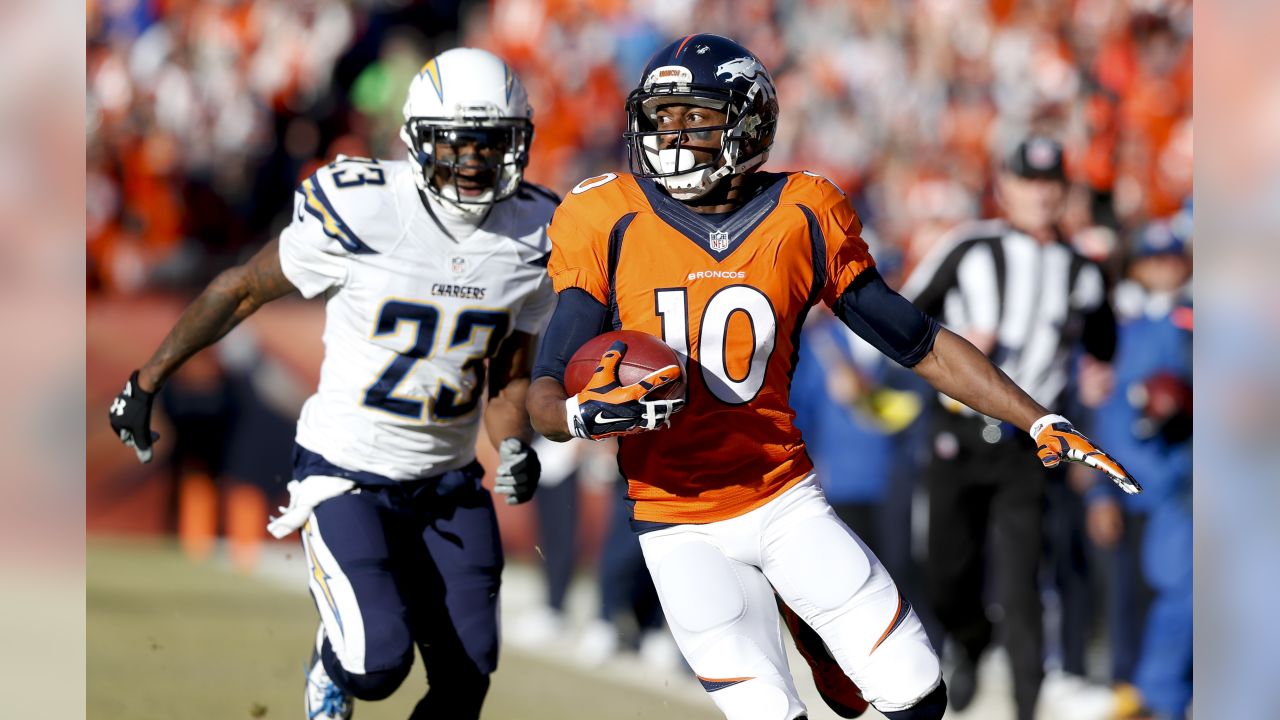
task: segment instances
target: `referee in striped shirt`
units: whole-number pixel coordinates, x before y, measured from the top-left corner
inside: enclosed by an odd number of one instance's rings
[[[1013,380],[1053,413],[1064,411],[1073,351],[1079,347],[1099,361],[1109,361],[1115,349],[1116,330],[1101,269],[1069,246],[1057,226],[1063,211],[1067,188],[1061,144],[1047,137],[1031,137],[1019,144],[998,175],[996,192],[1005,216],[958,227],[926,257],[908,279],[901,293],[987,354]],[[985,569],[990,560],[999,603],[1003,607],[1002,638],[1012,662],[1018,720],[1032,720],[1043,671],[1042,611],[1037,580],[1042,550],[1042,513],[1048,477],[1030,452],[1035,446],[1026,433],[977,414],[946,397],[939,397],[943,410],[935,412],[934,455],[925,475],[930,500],[927,582],[932,605],[957,650],[952,680],[948,682],[952,709],[964,710],[976,691],[975,664],[993,636],[984,608]]]

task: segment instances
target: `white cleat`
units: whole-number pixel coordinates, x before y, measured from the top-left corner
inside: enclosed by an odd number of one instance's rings
[[[513,620],[509,627],[504,627],[503,637],[514,645],[529,648],[539,648],[564,636],[566,624],[562,615],[546,606],[540,606],[529,610]]]
[[[618,630],[613,623],[602,619],[598,619],[591,622],[584,630],[578,642],[575,655],[579,663],[591,667],[598,667],[613,658],[620,651],[621,641]]]
[[[644,663],[656,670],[666,671],[679,670],[683,664],[683,659],[671,633],[664,625],[655,629],[644,630],[641,635],[638,650],[638,654]]]
[[[350,720],[353,715],[353,699],[337,686],[328,675],[321,660],[320,651],[325,636],[322,624],[317,633],[316,644],[312,654],[310,667],[308,671],[304,702],[307,720]]]

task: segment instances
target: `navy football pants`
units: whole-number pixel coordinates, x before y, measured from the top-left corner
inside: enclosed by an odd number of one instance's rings
[[[411,717],[477,718],[498,658],[498,594],[503,557],[491,494],[479,484],[484,470],[475,464],[436,478],[391,485],[360,485],[357,491],[321,502],[303,533],[310,569],[310,586],[327,633],[322,652],[324,667],[337,685],[358,699],[377,700],[391,695],[411,669],[415,642],[424,660],[430,689]],[[301,449],[296,475],[337,474],[332,466],[324,472],[301,467],[318,456]]]

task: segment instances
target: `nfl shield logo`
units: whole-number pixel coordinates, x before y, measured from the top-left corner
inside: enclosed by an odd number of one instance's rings
[[[462,275],[466,270],[466,265],[467,265],[465,257],[459,256],[454,256],[450,260],[452,272],[456,275]]]
[[[723,231],[712,231],[709,235],[709,245],[712,250],[718,252],[725,250],[729,244],[729,236],[727,232]]]

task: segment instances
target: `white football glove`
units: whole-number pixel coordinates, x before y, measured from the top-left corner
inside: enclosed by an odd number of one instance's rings
[[[494,491],[499,494],[506,495],[506,504],[511,505],[523,503],[532,498],[537,488],[541,472],[541,464],[533,447],[519,438],[509,437],[504,439],[499,448],[500,464],[497,471]]]

